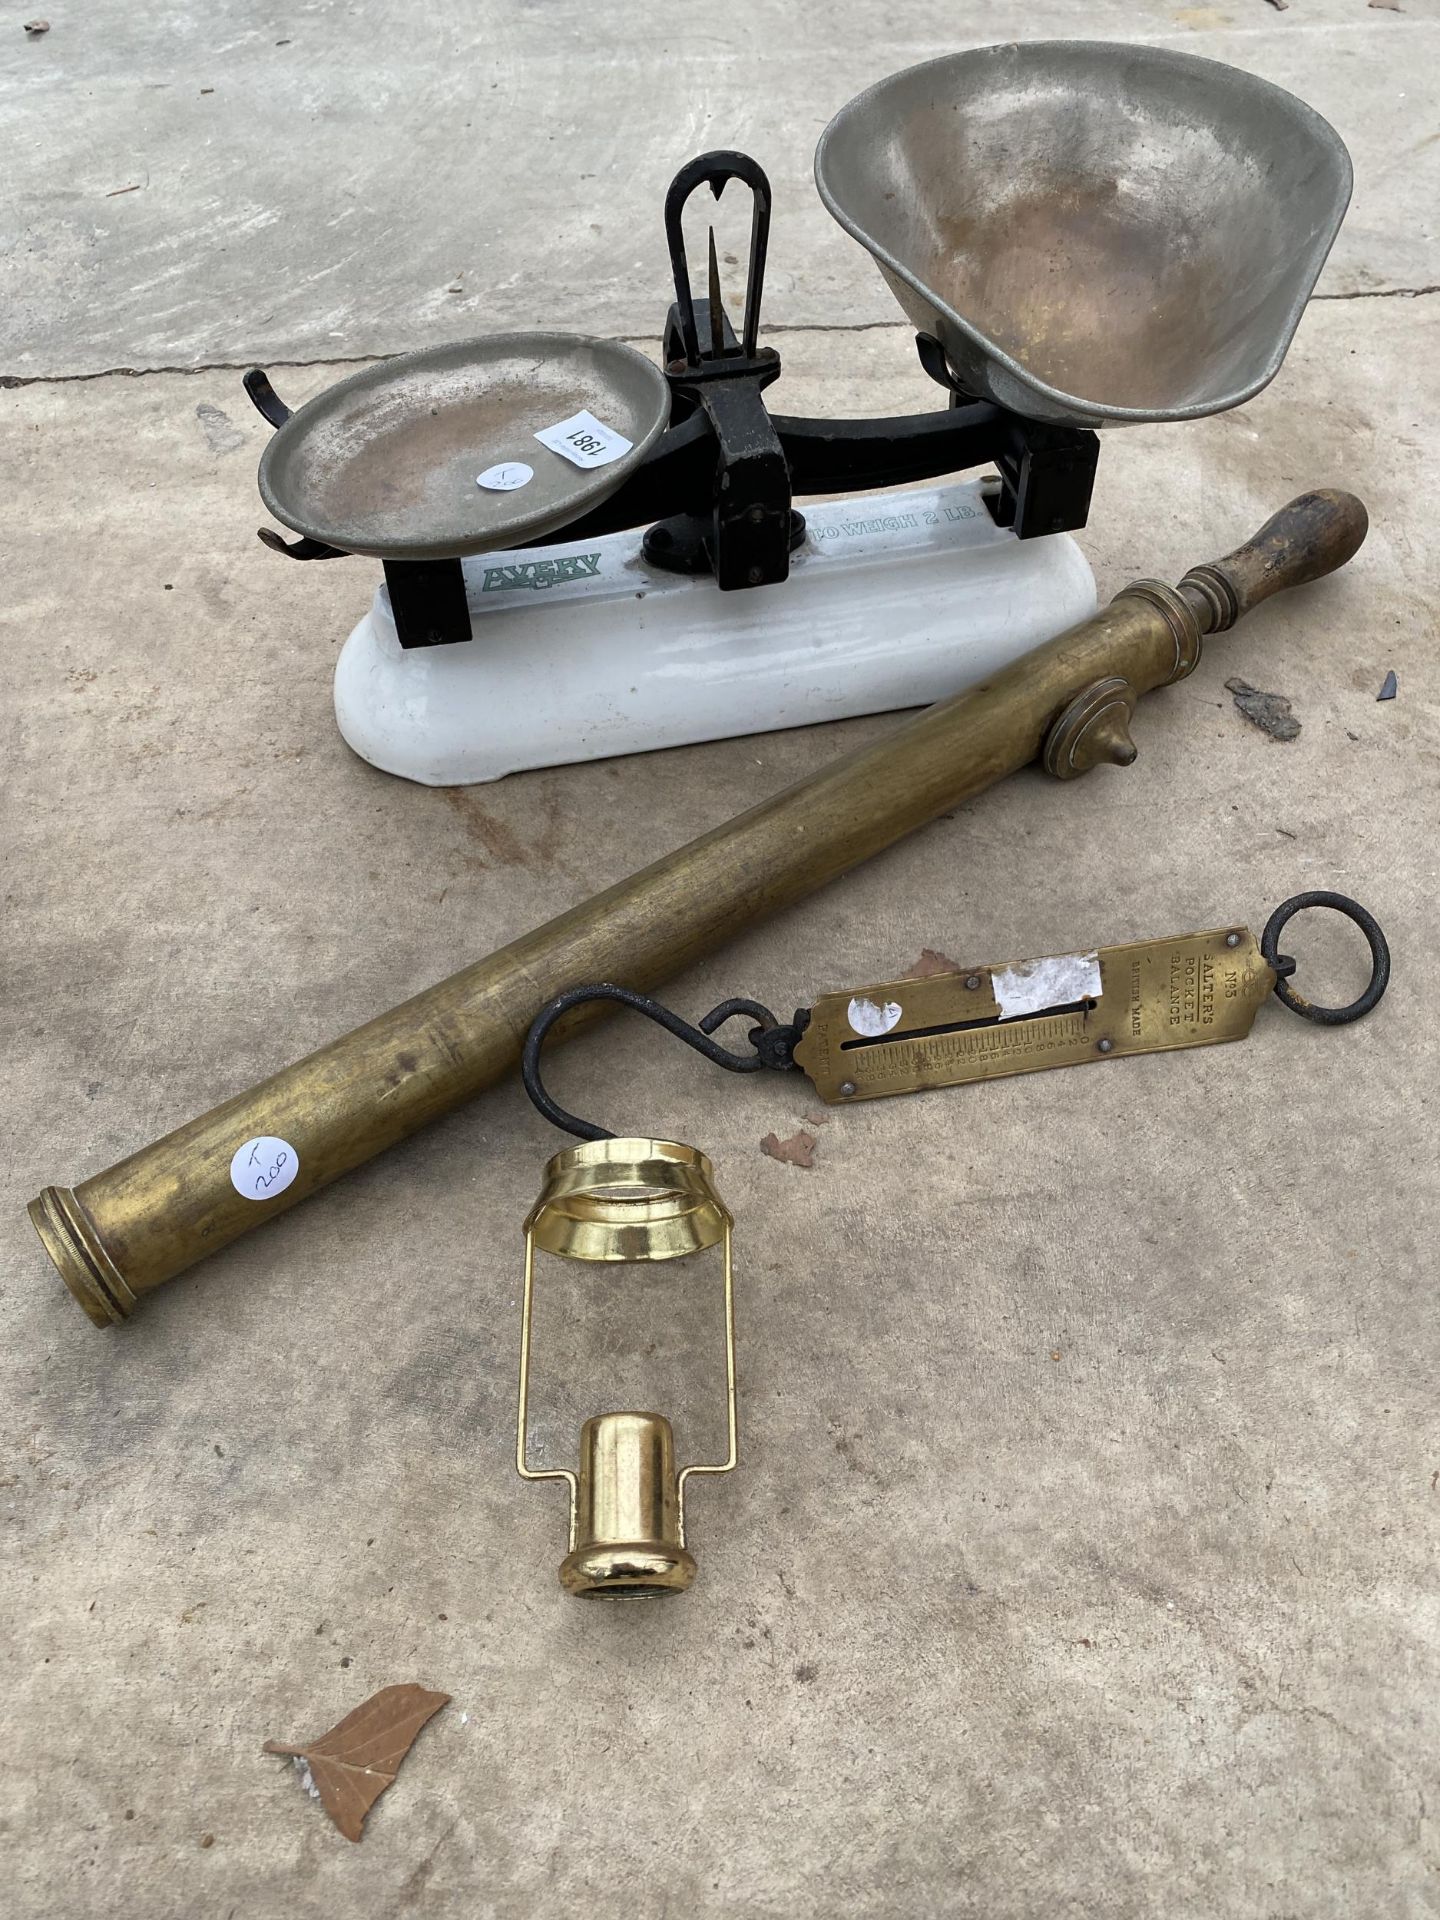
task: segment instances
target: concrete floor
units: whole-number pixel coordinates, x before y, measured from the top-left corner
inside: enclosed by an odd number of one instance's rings
[[[507,1086],[170,1286],[123,1331],[95,1332],[47,1267],[22,1212],[44,1181],[72,1182],[891,723],[880,719],[430,792],[375,774],[340,745],[330,711],[330,660],[371,590],[372,566],[289,568],[254,542],[260,425],[227,367],[268,358],[304,396],[345,360],[498,324],[586,323],[653,342],[664,299],[658,203],[672,168],[703,144],[752,146],[777,182],[771,309],[790,409],[874,412],[929,403],[907,336],[867,260],[825,218],[806,179],[815,132],[854,89],[901,64],[996,32],[980,4],[810,9],[754,4],[665,26],[654,7],[181,4],[54,4],[44,38],[5,37],[12,205],[24,237],[4,265],[5,661],[7,1147],[0,1221],[7,1760],[0,1783],[7,1912],[23,1917],[680,1915],[1359,1916],[1437,1913],[1436,1331],[1436,817],[1434,332],[1440,27],[1426,4],[1033,5],[1024,30],[1164,40],[1286,81],[1336,122],[1357,159],[1352,217],[1280,379],[1235,415],[1108,436],[1086,548],[1104,592],[1220,553],[1306,484],[1344,483],[1369,502],[1372,536],[1342,577],[1266,608],[1139,716],[1137,766],[1060,788],[1032,772],[977,800],[676,983],[685,1010],[739,991],[782,1005],[905,969],[924,945],[977,961],[1248,919],[1310,885],[1356,892],[1391,932],[1395,985],[1371,1022],[1327,1033],[1267,1007],[1247,1045],[874,1105],[831,1118],[809,1172],[759,1155],[815,1101],[781,1079],[721,1084],[663,1039],[615,1027],[574,1047],[554,1074],[561,1098],[705,1145],[739,1222],[743,1470],[693,1494],[699,1585],[663,1609],[586,1610],[560,1595],[561,1497],[517,1481],[510,1459],[520,1221],[556,1137]],[[318,1733],[376,1688],[405,1679],[453,1694],[353,1849],[260,1744]],[[626,1353],[654,1342],[668,1380],[692,1335],[654,1288],[539,1326],[540,1431],[563,1451],[576,1413],[640,1387]],[[1293,699],[1302,735],[1276,746],[1240,719],[1223,684],[1235,672]],[[1352,948],[1317,931],[1294,940],[1318,992],[1353,984]]]

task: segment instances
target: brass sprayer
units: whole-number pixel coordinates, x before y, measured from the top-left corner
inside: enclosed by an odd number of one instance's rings
[[[777,910],[803,897],[1037,757],[1057,777],[1072,778],[1104,760],[1125,766],[1135,757],[1128,721],[1140,696],[1187,676],[1199,661],[1202,636],[1224,631],[1270,594],[1332,573],[1357,551],[1368,529],[1364,506],[1350,494],[1322,489],[1296,498],[1235,553],[1188,572],[1177,589],[1153,580],[1129,585],[1101,612],[981,684],[898,724],[887,736],[746,812],[84,1182],[75,1189],[48,1187],[30,1206],[31,1217],[63,1278],[97,1326],[125,1320],[145,1294],[467,1100],[517,1065],[531,1020],[556,994],[585,981],[618,980],[645,991]],[[592,1008],[564,1023],[563,1035],[599,1009]]]

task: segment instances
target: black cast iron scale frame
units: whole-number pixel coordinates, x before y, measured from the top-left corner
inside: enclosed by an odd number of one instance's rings
[[[716,150],[693,159],[676,175],[665,197],[665,227],[676,292],[664,333],[665,372],[673,394],[670,423],[640,467],[600,507],[526,545],[549,546],[645,526],[644,553],[649,563],[672,572],[713,575],[720,590],[734,590],[781,582],[788,577],[790,554],[804,538],[804,518],[791,504],[796,496],[848,493],[928,480],[993,463],[1000,486],[986,495],[993,518],[1023,540],[1078,529],[1086,523],[1100,445],[1094,431],[1039,423],[968,395],[952,376],[938,341],[921,333],[916,342],[923,368],[950,393],[946,410],[916,415],[856,420],[771,415],[762,394],[782,370],[777,350],[757,345],[771,207],[769,180],[751,156]],[[730,180],[741,181],[752,194],[751,238],[742,333],[737,339],[719,296],[712,235],[708,303],[697,313],[682,232],[683,206],[703,183],[717,200]],[[463,642],[473,637],[461,558],[383,562],[398,639],[404,648]],[[261,414],[277,428],[291,415],[262,369],[246,374],[245,389]],[[259,536],[272,548],[298,560],[344,557],[341,551],[311,539],[288,541],[267,528]]]

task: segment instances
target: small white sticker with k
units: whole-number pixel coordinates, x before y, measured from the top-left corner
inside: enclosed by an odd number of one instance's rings
[[[240,1196],[253,1201],[263,1201],[284,1192],[298,1176],[299,1155],[289,1142],[274,1136],[257,1136],[243,1142],[233,1155],[230,1167],[231,1182]]]
[[[588,469],[604,466],[631,451],[633,443],[598,419],[585,409],[565,420],[536,433],[535,439],[579,468]]]

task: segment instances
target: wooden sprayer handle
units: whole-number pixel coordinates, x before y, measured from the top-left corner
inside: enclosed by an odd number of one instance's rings
[[[1249,540],[1218,560],[1192,569],[1180,584],[1195,590],[1191,598],[1198,614],[1210,616],[1208,632],[1225,631],[1249,611],[1276,592],[1318,580],[1343,566],[1358,551],[1368,532],[1368,515],[1362,502],[1350,493],[1335,489],[1319,489],[1299,495],[1273,515]]]

